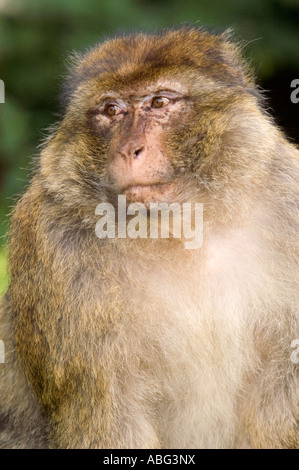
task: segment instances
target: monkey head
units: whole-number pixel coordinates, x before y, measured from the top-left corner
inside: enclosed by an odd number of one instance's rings
[[[232,146],[240,145],[240,130],[236,135],[239,143],[234,142],[233,132],[236,127],[240,127],[240,118],[236,119],[235,107],[255,107],[256,98],[251,77],[240,60],[238,48],[229,42],[228,34],[212,35],[202,30],[185,27],[178,30],[166,31],[156,35],[139,34],[112,39],[98,45],[82,56],[77,56],[63,93],[64,114],[55,134],[51,137],[41,159],[41,171],[46,189],[63,204],[83,206],[83,199],[87,203],[111,200],[118,194],[125,194],[129,200],[143,202],[169,202],[190,199],[198,191],[204,192],[217,177],[224,172],[229,175],[221,148],[225,140],[229,140]]]

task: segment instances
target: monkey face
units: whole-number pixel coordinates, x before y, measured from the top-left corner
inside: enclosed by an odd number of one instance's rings
[[[226,164],[221,148],[223,138],[234,126],[232,122],[236,114],[234,103],[244,101],[250,96],[251,81],[239,63],[238,51],[222,36],[212,36],[201,30],[183,28],[178,31],[167,31],[159,35],[134,35],[106,41],[78,59],[65,86],[65,114],[56,134],[41,158],[41,169],[48,188],[63,201],[68,200],[68,205],[81,204],[84,196],[86,203],[115,199],[117,194],[125,194],[129,201],[150,202],[179,202],[190,201],[199,189],[203,191],[225,171],[220,167]],[[230,137],[230,144],[235,147],[237,143]],[[235,132],[240,142],[240,132]]]
[[[109,144],[107,154],[107,168],[109,181],[118,193],[126,194],[128,200],[146,203],[154,201],[167,201],[175,199],[175,167],[171,157],[166,150],[167,149],[166,140],[170,139],[178,121],[183,120],[191,112],[186,89],[179,83],[161,81],[140,87],[134,94],[127,89],[122,93],[109,92],[101,94],[97,100],[96,105],[90,110],[91,116],[91,126],[95,133],[104,134],[109,137]]]

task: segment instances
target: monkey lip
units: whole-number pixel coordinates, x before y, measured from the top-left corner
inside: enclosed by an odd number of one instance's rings
[[[123,192],[127,197],[130,201],[147,203],[148,202],[162,202],[169,199],[169,197],[173,192],[173,183],[153,183],[155,184],[139,185],[132,185],[125,188]]]

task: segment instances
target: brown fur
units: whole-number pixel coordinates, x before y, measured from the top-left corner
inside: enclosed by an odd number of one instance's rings
[[[252,78],[227,34],[216,36],[191,27],[167,31],[157,35],[135,35],[106,41],[77,59],[65,88],[65,112],[61,121],[46,143],[30,186],[15,208],[12,219],[10,251],[11,286],[3,303],[0,337],[6,342],[6,365],[0,365],[0,405],[2,420],[1,447],[114,448],[224,448],[239,447],[266,448],[299,447],[298,423],[299,399],[298,366],[290,360],[292,339],[299,338],[298,297],[299,152],[283,135],[263,109]],[[180,240],[121,239],[100,241],[95,235],[95,208],[99,202],[111,201],[126,190],[133,200],[149,201],[204,202],[204,244],[199,250],[185,250]],[[150,89],[164,89],[172,86],[181,98],[157,112],[149,111],[139,104]],[[127,113],[108,119],[98,109],[106,93],[127,104]],[[167,189],[127,189],[131,185],[156,183],[157,178]]]

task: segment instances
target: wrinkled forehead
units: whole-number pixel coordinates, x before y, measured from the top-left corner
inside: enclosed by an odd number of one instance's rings
[[[97,73],[102,73],[107,72],[111,74],[115,72],[126,74],[131,71],[142,68],[153,70],[184,66],[195,67],[207,65],[212,48],[216,58],[216,45],[212,40],[212,36],[206,36],[206,40],[189,36],[184,39],[182,31],[176,34],[170,33],[167,35],[151,36],[143,35],[131,36],[109,40],[95,47],[83,58],[82,65],[87,75],[91,76]]]
[[[116,80],[114,84],[115,86],[111,82],[105,86],[101,83],[101,85],[98,89],[99,97],[102,99],[109,98],[114,96],[126,99],[140,99],[152,96],[153,97],[160,93],[167,92],[171,95],[176,96],[186,96],[189,92],[188,86],[178,80],[163,78],[158,78],[155,80],[143,80],[134,86],[130,81],[125,85],[120,86],[119,82]]]
[[[210,73],[217,71],[218,74],[224,71],[230,72],[235,68],[236,64],[229,55],[224,53],[225,41],[219,37],[202,32],[188,31],[176,31],[165,35],[157,36],[138,35],[119,38],[104,42],[93,49],[83,57],[81,65],[77,70],[78,76],[82,79],[108,73],[112,76],[116,73],[118,78],[129,79],[141,79],[149,73],[153,75],[160,73],[164,74],[168,71],[173,73],[177,70],[192,69]]]
[[[77,61],[67,85],[66,99],[72,95],[77,88],[88,84],[102,92],[111,92],[140,93],[146,88],[145,93],[154,91],[152,89],[176,88],[179,92],[186,93],[187,89],[197,77],[204,77],[207,81],[212,80],[223,81],[231,86],[238,85],[243,85],[243,80],[241,67],[236,67],[234,54],[226,54],[223,46],[226,42],[219,37],[198,31],[173,31],[163,35],[150,36],[142,34],[109,40],[95,47]]]

